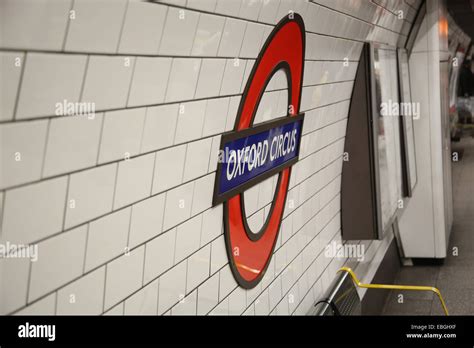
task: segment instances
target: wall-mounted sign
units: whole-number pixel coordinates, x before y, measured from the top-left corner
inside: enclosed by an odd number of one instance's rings
[[[269,264],[277,238],[284,210],[292,166],[298,159],[304,115],[299,113],[304,66],[305,46],[305,30],[303,21],[300,15],[291,13],[277,24],[267,39],[255,63],[247,82],[239,107],[234,130],[222,136],[213,200],[214,205],[223,202],[226,247],[232,272],[239,285],[245,288],[254,288],[262,278]],[[278,182],[269,214],[261,230],[256,233],[252,232],[247,223],[244,206],[244,191],[274,174],[279,174]],[[256,111],[266,87],[273,76],[278,70],[284,70],[288,84],[288,116],[253,127]]]
[[[286,117],[238,132],[224,134],[221,141],[220,164],[217,176],[216,194],[214,203],[219,203],[239,193],[272,175],[293,164],[297,161],[301,136],[303,118],[301,114],[295,117]]]

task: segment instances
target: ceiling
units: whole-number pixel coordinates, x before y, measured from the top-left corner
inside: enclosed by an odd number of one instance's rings
[[[447,4],[448,10],[456,22],[466,34],[470,36],[473,41],[474,39],[474,0],[446,0]]]

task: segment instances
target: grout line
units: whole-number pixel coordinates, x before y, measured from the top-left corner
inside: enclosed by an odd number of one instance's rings
[[[82,274],[85,274],[86,272],[86,265],[87,253],[89,240],[90,228],[90,224],[87,225],[86,236],[86,240],[84,254],[83,266],[82,270]]]
[[[153,166],[151,178],[151,183],[150,188],[149,197],[152,197],[153,195],[153,189],[155,181],[155,174],[157,163],[156,159],[157,155],[157,152],[154,153]]]
[[[71,175],[68,174],[67,176],[67,180],[65,194],[65,201],[63,213],[62,222],[62,231],[65,231],[67,212],[69,204],[69,193],[70,187]],[[43,240],[40,240],[35,243],[38,243],[42,241]],[[73,229],[69,229],[67,230],[71,230]],[[61,233],[60,231],[58,234]]]
[[[58,309],[58,293],[56,292],[54,293],[55,297],[54,310],[54,314],[57,315]]]
[[[104,215],[104,216],[112,213],[119,210],[120,210],[125,207],[121,207],[117,209],[117,207],[115,207],[115,200],[117,188],[119,172],[120,165],[119,165],[121,161],[115,163],[116,169],[115,167],[115,171],[114,188],[112,198],[112,211],[111,211]],[[124,208],[128,208],[132,204],[128,205]],[[113,209],[116,208],[116,210]]]
[[[103,297],[102,310],[102,314],[106,312],[105,309],[106,290],[107,280],[107,276],[108,264],[105,264],[104,277],[104,288]],[[94,270],[90,271],[87,273],[92,273],[93,271]],[[112,307],[107,310],[109,310],[114,307],[112,305]],[[99,269],[100,267],[96,268]],[[84,276],[85,275],[81,276],[84,277]],[[125,308],[125,303],[124,306]],[[124,312],[124,309],[123,310]]]
[[[98,115],[101,115],[101,120],[99,137],[98,146],[95,164],[94,167],[90,167],[93,168],[95,168],[101,165],[99,162],[101,150],[103,135],[106,120],[106,116],[105,112],[102,112]]]
[[[132,205],[130,206],[125,208],[125,209],[129,209],[130,208],[128,226],[127,237],[127,241],[126,248],[128,248],[124,251],[126,252],[129,250],[130,242],[131,228],[132,220],[134,205]]]
[[[143,244],[144,250],[143,262],[142,271],[142,275],[141,286],[142,286],[139,290],[139,291],[144,288],[145,271],[146,257],[146,253],[147,249],[146,244]]]
[[[63,40],[62,47],[61,51],[65,51],[66,43],[68,38],[71,19],[71,11],[76,11],[74,10],[75,4],[75,0],[71,0],[71,5],[68,12],[68,19],[66,24],[66,28]]]
[[[133,52],[129,53],[122,53],[114,54],[116,53],[98,52],[72,51],[67,51],[65,52],[56,50],[38,49],[30,48],[24,49],[16,48],[0,47],[0,52],[22,53],[24,56],[28,53],[48,54],[67,55],[76,55],[92,57],[109,57],[114,58],[121,57],[125,58],[128,57],[133,58],[137,57],[150,58],[175,58],[186,59],[184,58],[193,59],[210,59],[233,60],[237,57],[229,56],[224,56],[194,55],[190,56],[182,55],[162,55],[140,54]],[[309,57],[305,57],[305,61],[338,62],[344,62],[344,59],[313,59]],[[252,58],[250,57],[238,57],[240,60],[248,60],[255,61],[257,57]],[[352,59],[348,61],[358,62],[358,59]],[[354,41],[343,38],[337,38],[349,41]],[[359,43],[364,43],[364,41]]]
[[[21,62],[21,68],[17,90],[13,111],[12,119],[9,121],[19,121],[17,118],[18,107],[19,107],[20,96],[22,89],[23,81],[25,76],[25,72],[27,60],[27,51],[22,51],[22,57],[20,58]],[[18,50],[13,50],[13,53],[18,53]],[[2,49],[0,52],[4,51]]]
[[[84,70],[81,87],[78,100],[81,101],[83,100],[83,95],[86,83],[86,80],[89,69],[89,65],[91,56],[87,54],[86,59]]]
[[[157,55],[159,54],[165,30],[165,27],[168,16],[169,10],[169,6],[166,6],[164,17],[163,25],[161,27],[161,31],[159,40],[155,51]]]
[[[32,271],[33,265],[31,260],[29,260],[28,272],[27,281],[26,302],[25,300],[26,305],[24,307],[28,306],[29,304],[29,298],[32,279]]]
[[[42,181],[44,178],[45,165],[46,163],[47,153],[49,140],[49,136],[52,125],[51,126],[52,120],[53,119],[48,119],[46,126],[45,142],[43,148],[41,165],[40,170],[40,177],[39,181]]]
[[[123,32],[125,25],[127,14],[128,14],[129,0],[126,1],[126,2],[122,20],[121,27],[119,31],[119,34],[116,48],[115,52],[118,53],[122,39]]]
[[[128,88],[126,100],[125,106],[126,105],[125,109],[127,109],[129,105],[131,92],[133,87],[133,83],[135,76],[137,62],[139,58],[140,57],[128,57],[129,59],[133,59],[133,63],[132,72],[130,77],[130,81],[128,83]]]

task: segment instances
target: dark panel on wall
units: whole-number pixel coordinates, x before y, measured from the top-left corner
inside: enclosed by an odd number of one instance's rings
[[[349,240],[377,239],[376,200],[374,166],[374,154],[371,108],[370,75],[370,47],[367,42],[363,47],[356,75],[349,111],[344,150],[346,157],[343,163],[341,189],[341,211],[342,239]]]

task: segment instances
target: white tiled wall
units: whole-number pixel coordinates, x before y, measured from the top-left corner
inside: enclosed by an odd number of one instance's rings
[[[360,265],[350,260],[325,258],[324,247],[333,240],[340,241],[340,180],[347,113],[362,42],[370,40],[393,45],[407,34],[419,1],[273,0],[191,0],[149,2],[132,0],[0,0],[0,81],[1,85],[0,132],[1,149],[0,196],[0,242],[38,245],[38,262],[12,258],[0,260],[0,312],[23,314],[242,314],[304,314],[330,283],[338,267],[349,262],[363,279],[385,242],[367,243],[370,258]],[[221,206],[210,207],[221,134],[233,128],[240,98],[257,55],[274,25],[291,10],[303,15],[306,27],[306,54],[302,109],[306,114],[300,160],[293,168],[285,215],[272,261],[262,282],[252,290],[239,289],[230,271],[224,243]],[[277,74],[262,99],[257,121],[285,115],[287,93],[284,79]],[[246,192],[246,209],[258,228],[263,222],[273,193],[274,179]],[[95,103],[95,115],[57,116],[57,103],[68,102]]]

